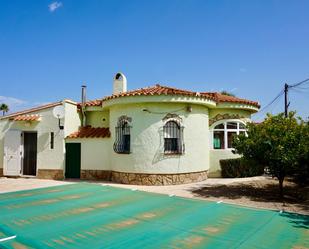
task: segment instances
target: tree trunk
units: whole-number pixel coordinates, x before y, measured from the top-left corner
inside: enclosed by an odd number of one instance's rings
[[[279,180],[279,195],[282,200],[283,198],[283,185],[284,177],[280,177]]]

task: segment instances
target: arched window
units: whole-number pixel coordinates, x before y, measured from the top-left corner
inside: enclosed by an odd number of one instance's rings
[[[170,121],[166,122],[163,128],[164,136],[164,153],[167,154],[180,154],[184,153],[183,134],[183,127],[182,127],[175,121]]]
[[[213,129],[213,149],[228,149],[232,148],[232,145],[233,137],[240,134],[245,133],[246,133],[245,124],[239,121],[227,121],[217,124]]]
[[[130,152],[130,132],[131,126],[129,125],[129,121],[123,118],[120,118],[117,126],[115,129],[115,135],[116,137],[114,145],[114,151],[117,153],[129,154]]]

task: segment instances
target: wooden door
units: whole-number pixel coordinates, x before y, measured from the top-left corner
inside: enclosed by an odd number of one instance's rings
[[[24,132],[23,135],[23,145],[24,143],[23,149],[24,147],[23,154],[23,175],[30,175],[34,176],[36,175],[37,163],[37,133],[35,132]]]
[[[80,178],[81,162],[81,144],[79,143],[66,143],[66,151],[65,170],[65,177],[68,178]]]

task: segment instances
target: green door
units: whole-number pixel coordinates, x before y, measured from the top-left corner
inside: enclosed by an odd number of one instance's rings
[[[66,143],[66,154],[65,169],[66,169],[65,173],[65,177],[68,178],[80,178],[81,162],[81,144],[79,143]]]

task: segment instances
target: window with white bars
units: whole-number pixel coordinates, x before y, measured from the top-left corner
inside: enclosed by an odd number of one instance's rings
[[[163,128],[164,138],[164,153],[167,154],[183,154],[184,152],[183,133],[183,128],[178,122],[174,121],[170,121],[166,122]]]
[[[245,124],[239,121],[223,121],[223,122],[216,124],[214,128],[213,129],[213,149],[232,149],[232,143],[234,136],[238,136],[238,135],[243,133],[246,134],[246,129]]]

